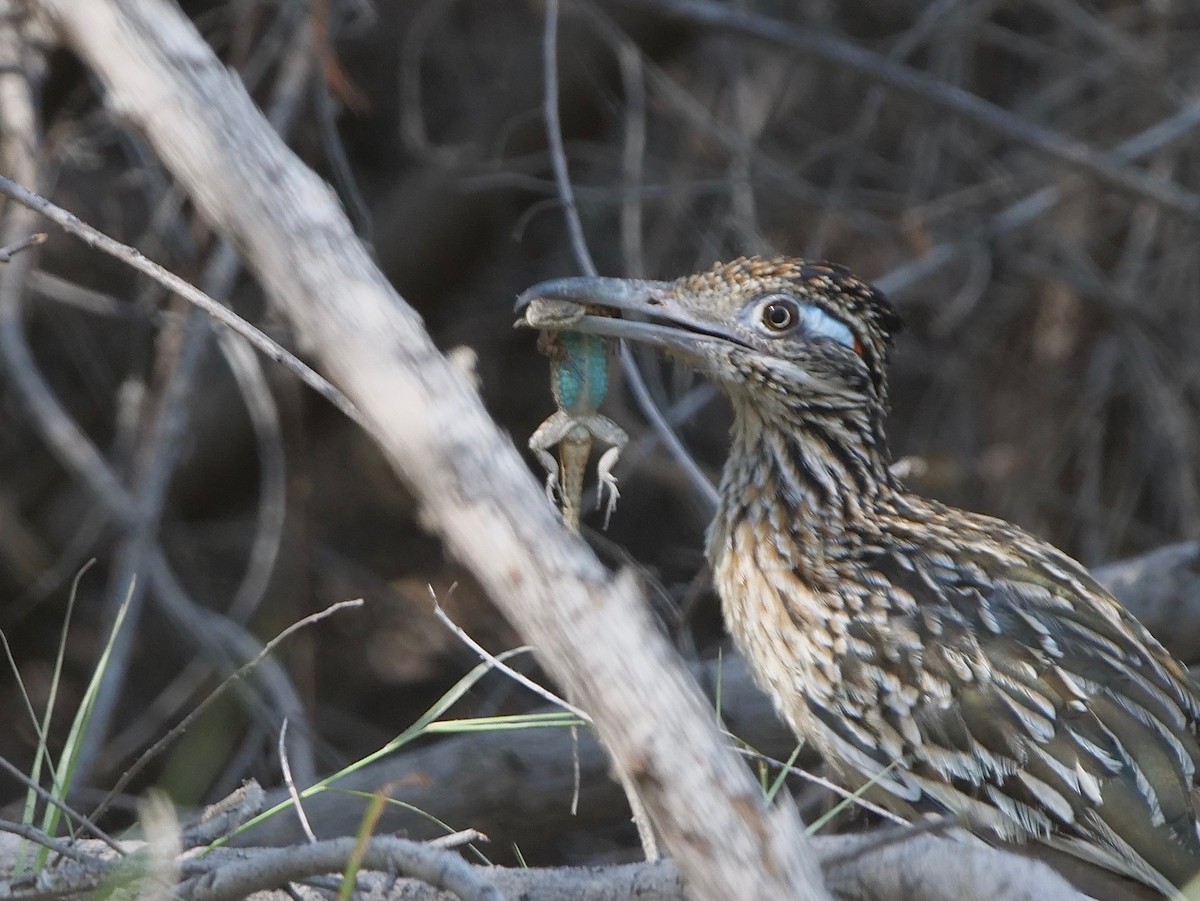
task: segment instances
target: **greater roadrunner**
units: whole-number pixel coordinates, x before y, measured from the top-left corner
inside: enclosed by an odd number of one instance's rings
[[[1169,894],[1200,870],[1196,807],[1200,690],[1182,666],[1074,560],[1009,523],[948,507],[906,491],[891,471],[885,434],[887,352],[902,322],[884,296],[837,265],[787,258],[746,258],[671,282],[572,277],[538,284],[518,301],[528,324],[653,344],[704,373],[723,389],[733,403],[732,448],[721,479],[719,510],[708,532],[707,551],[729,629],[757,676],[797,735],[817,748],[850,789],[873,781],[872,796],[902,816],[954,813],[976,833],[1006,842],[1038,841]]]

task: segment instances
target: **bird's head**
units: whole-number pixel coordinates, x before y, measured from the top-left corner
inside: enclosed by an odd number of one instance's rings
[[[551,280],[532,287],[519,297],[517,309],[525,313],[524,324],[543,329],[572,331],[651,344],[693,366],[723,386],[732,397],[767,412],[770,408],[883,409],[886,405],[886,357],[891,338],[901,327],[901,319],[883,295],[838,265],[784,257],[745,257],[672,282],[586,277]]]

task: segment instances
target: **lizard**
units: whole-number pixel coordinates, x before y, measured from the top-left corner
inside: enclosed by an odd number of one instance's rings
[[[548,497],[554,503],[557,490],[565,524],[575,532],[580,526],[584,478],[594,441],[610,445],[598,461],[597,506],[603,505],[606,493],[605,528],[619,498],[616,479],[612,471],[628,439],[626,432],[596,410],[607,392],[609,344],[605,339],[560,329],[586,314],[585,308],[561,301],[534,298],[526,308],[524,318],[519,324],[537,328],[545,326],[539,336],[538,349],[550,360],[552,392],[558,409],[539,426],[529,439],[529,447],[547,471],[546,488]],[[556,445],[559,456],[557,461],[549,449]]]

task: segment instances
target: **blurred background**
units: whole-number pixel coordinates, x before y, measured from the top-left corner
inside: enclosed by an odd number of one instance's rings
[[[979,0],[680,3],[564,2],[557,65],[563,138],[587,243],[602,274],[669,278],[745,253],[782,253],[837,261],[885,289],[909,323],[894,352],[890,435],[896,457],[912,457],[909,483],[923,494],[1017,522],[1091,565],[1200,535],[1200,147],[1200,7],[1180,1]],[[430,589],[461,628],[495,653],[521,641],[422,524],[409,494],[364,433],[277,366],[215,341],[200,315],[114,261],[53,232],[25,286],[22,314],[31,367],[131,496],[147,501],[135,525],[112,512],[91,471],[66,464],[43,440],[48,416],[9,367],[0,384],[0,623],[35,710],[46,706],[73,577],[94,558],[78,589],[50,741],[61,742],[134,573],[140,578],[76,796],[84,808],[264,640],[335,601],[363,596],[367,605],[297,634],[280,650],[276,687],[225,696],[133,780],[109,817],[127,823],[133,796],[155,784],[186,808],[220,799],[248,776],[279,784],[278,719],[287,711],[307,751],[292,763],[322,774],[365,755],[407,727],[478,660],[434,615]],[[519,446],[554,407],[535,334],[513,329],[515,294],[540,279],[578,273],[550,168],[543,108],[542,3],[535,0],[194,0],[184,9],[305,161],[330,181],[378,262],[442,348],[472,361],[486,405]],[[82,218],[208,290],[303,356],[142,141],[105,107],[97,85],[69,53],[50,50],[41,82],[43,191]],[[606,563],[639,567],[664,625],[686,655],[714,657],[724,636],[701,556],[709,505],[618,381],[605,409],[633,438],[617,469],[622,497],[607,531],[593,513],[586,535]],[[721,399],[693,376],[649,357],[638,361],[649,392],[705,475],[718,478],[730,417]],[[37,740],[15,679],[0,677],[0,754],[27,772]],[[537,701],[494,675],[469,691],[456,716],[526,710]],[[587,859],[600,843],[579,849],[545,844],[533,862]]]

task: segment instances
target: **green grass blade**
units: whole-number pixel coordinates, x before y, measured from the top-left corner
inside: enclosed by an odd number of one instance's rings
[[[300,799],[306,799],[326,790],[342,778],[359,770],[427,733],[430,726],[469,691],[481,678],[494,668],[492,661],[483,661],[463,677],[408,728],[377,750],[299,792]],[[228,836],[218,839],[209,846],[210,850],[225,845],[229,839],[292,806],[294,801],[288,798],[249,820]],[[530,647],[522,646],[497,655],[495,659],[502,662],[518,654],[530,651]]]
[[[357,878],[369,842],[374,833],[384,809],[386,799],[381,791],[372,794],[371,800],[356,833],[356,841],[343,873],[338,894],[339,901],[352,901]]]
[[[59,759],[57,771],[52,784],[51,795],[60,802],[65,802],[77,766],[83,738],[86,734],[94,704],[108,664],[115,641],[125,618],[132,595],[132,586],[118,612],[104,649],[97,663],[76,713]],[[61,814],[60,810],[52,805],[47,808],[43,820],[42,831],[54,836]],[[50,849],[41,848],[38,853],[37,868],[43,867]]]
[[[40,770],[44,759],[50,768],[51,779],[57,780],[58,776],[45,744],[45,739],[49,734],[61,679],[68,636],[79,585],[82,578],[95,563],[93,559],[85,563],[76,574],[72,582],[59,640],[46,708],[39,731],[39,745],[30,776],[36,782],[40,782]]]
[[[442,720],[432,723],[426,729],[426,734],[452,734],[482,732],[495,732],[525,729],[580,726],[588,724],[569,712],[553,712],[551,713],[532,713],[468,719]]]
[[[385,801],[388,806],[395,806],[409,811],[433,823],[445,831],[447,835],[455,833],[456,829],[436,816],[410,803],[397,798],[387,797]],[[363,791],[342,789],[331,787],[328,791],[369,800],[380,796],[375,793]],[[489,858],[480,851],[475,842],[471,842],[464,847],[474,853],[481,863],[487,866],[493,865]]]
[[[804,745],[804,742],[799,742],[794,750],[779,772],[772,784],[764,794],[764,799],[766,804],[770,805],[773,801],[778,792],[784,784],[787,776],[792,768]]]
[[[860,798],[881,779],[898,766],[898,761],[893,761],[861,787],[832,808],[807,827],[806,833],[813,836],[835,816]]]
[[[81,567],[72,581],[51,680],[48,700],[40,722],[34,709],[5,634],[0,630],[0,640],[37,738],[37,746],[29,777],[35,783],[40,784],[43,763],[49,767],[51,778],[56,780],[57,776],[48,747],[48,737],[60,684],[67,640],[80,580],[96,561],[90,560]],[[38,797],[31,788],[26,793],[21,822],[30,826],[35,819]],[[17,876],[24,874],[26,845],[23,840],[19,846],[14,871]]]

